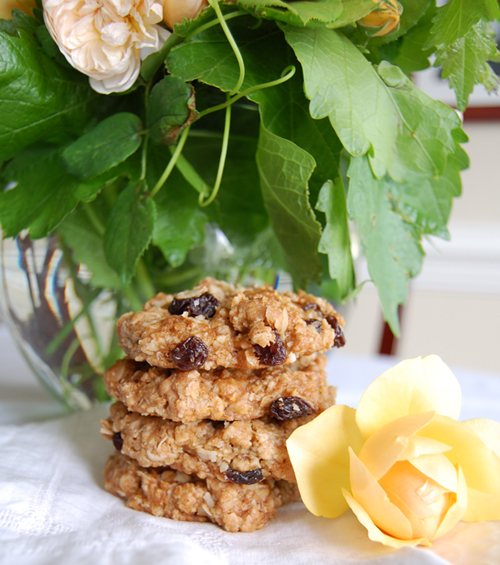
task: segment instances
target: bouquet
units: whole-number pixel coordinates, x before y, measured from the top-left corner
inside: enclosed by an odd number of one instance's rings
[[[359,240],[386,319],[397,336],[399,332],[397,309],[406,300],[408,280],[419,273],[423,261],[422,238],[430,235],[448,238],[447,223],[453,199],[461,194],[460,171],[468,166],[460,115],[453,109],[427,96],[412,83],[412,74],[435,64],[456,91],[458,110],[464,110],[475,84],[483,83],[491,92],[499,83],[488,62],[499,57],[491,23],[500,16],[497,0],[467,2],[452,0],[439,8],[433,0],[39,0],[34,8],[22,0],[4,3],[0,31],[0,156],[3,191],[0,195],[0,220],[4,237],[17,237],[25,243],[56,233],[68,262],[85,264],[93,276],[74,284],[85,314],[104,288],[122,294],[121,309],[137,308],[157,290],[179,291],[207,275],[272,282],[279,271],[289,272],[295,285],[340,303],[352,298],[362,287],[355,278],[352,249]]]

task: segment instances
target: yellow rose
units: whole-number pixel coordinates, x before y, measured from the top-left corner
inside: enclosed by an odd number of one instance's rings
[[[89,76],[91,88],[105,95],[111,92],[124,92],[132,86],[139,75],[141,60],[151,53],[159,50],[170,33],[156,24],[162,21],[163,11],[162,1],[157,0],[43,0],[44,20],[52,37],[72,67]]]
[[[374,0],[378,5],[376,9],[357,22],[364,27],[369,28],[373,28],[375,32],[370,34],[376,37],[385,36],[399,28],[400,18],[403,11],[402,5],[396,0]]]
[[[36,7],[36,3],[35,0],[0,0],[0,19],[12,19],[12,10],[20,10],[31,16],[32,16],[32,8]]]
[[[164,13],[164,21],[171,30],[174,25],[182,22],[184,18],[191,19],[195,18],[202,9],[208,6],[207,0],[164,0],[163,15]]]
[[[303,501],[312,514],[331,518],[338,517],[350,507],[367,530],[370,539],[394,547],[409,545],[429,545],[432,540],[446,533],[459,521],[500,520],[500,423],[485,418],[458,422],[461,406],[461,391],[458,382],[448,367],[436,355],[401,362],[375,380],[365,392],[356,410],[338,405],[331,407],[308,424],[297,429],[288,440],[287,446]]]

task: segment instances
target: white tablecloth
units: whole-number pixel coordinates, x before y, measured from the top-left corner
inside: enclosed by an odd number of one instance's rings
[[[390,549],[369,540],[365,530],[350,512],[335,520],[314,517],[298,502],[279,510],[277,515],[263,530],[249,534],[226,533],[213,524],[180,523],[127,509],[121,501],[104,491],[102,477],[103,464],[114,448],[99,436],[99,419],[107,415],[107,406],[101,406],[84,413],[65,415],[55,400],[42,390],[18,354],[4,328],[0,328],[0,515],[0,564],[11,565],[216,565],[283,565],[346,565],[356,563],[371,565],[403,564],[408,565],[495,565],[500,563],[500,521],[471,524],[460,523],[448,534],[434,543],[431,549],[421,548]],[[389,358],[365,359],[332,356],[329,366],[330,383],[339,385],[339,403],[355,406],[367,385],[395,361]],[[486,416],[500,421],[500,375],[488,375],[455,369],[464,393],[463,419]]]

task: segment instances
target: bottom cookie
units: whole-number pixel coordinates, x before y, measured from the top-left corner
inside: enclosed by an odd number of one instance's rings
[[[200,479],[194,475],[189,475],[167,468],[143,468],[134,460],[120,453],[115,453],[107,461],[104,472],[104,484],[107,491],[124,499],[130,508],[148,513],[181,521],[203,522],[212,521],[228,532],[251,532],[262,528],[275,514],[279,507],[289,502],[299,499],[297,486],[288,482],[270,479],[251,485],[240,485],[221,481],[214,478]]]

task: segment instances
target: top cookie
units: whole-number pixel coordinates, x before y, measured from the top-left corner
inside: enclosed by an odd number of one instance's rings
[[[235,286],[207,277],[190,291],[172,295],[160,293],[146,303],[142,312],[124,314],[118,321],[117,330],[120,345],[128,355],[136,361],[145,361],[154,367],[175,368],[187,371],[197,369],[210,370],[220,367],[244,369],[254,369],[293,363],[300,357],[310,355],[344,345],[343,319],[326,300],[313,296],[302,291],[281,293],[269,286],[246,288]]]

